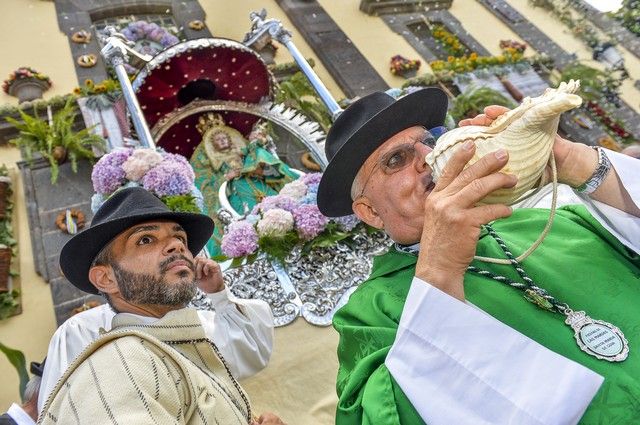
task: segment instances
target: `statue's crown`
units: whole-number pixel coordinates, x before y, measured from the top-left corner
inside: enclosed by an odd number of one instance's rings
[[[214,127],[222,127],[226,125],[224,119],[220,114],[214,113],[209,112],[200,116],[198,120],[198,124],[196,125],[196,129],[203,135],[210,129]]]

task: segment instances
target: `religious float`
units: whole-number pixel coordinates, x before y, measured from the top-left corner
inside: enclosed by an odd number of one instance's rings
[[[277,327],[292,323],[299,315],[313,325],[328,326],[334,313],[369,273],[372,257],[387,248],[388,242],[383,235],[369,231],[353,217],[342,220],[330,220],[318,212],[315,199],[319,174],[313,173],[326,165],[323,146],[325,134],[319,125],[295,110],[274,101],[278,83],[257,51],[276,40],[286,46],[334,118],[342,111],[292,42],[290,35],[277,20],[267,19],[264,11],[251,14],[252,27],[244,42],[215,38],[203,38],[176,43],[152,56],[135,47],[141,43],[111,29],[103,42],[102,55],[115,69],[138,140],[121,138],[119,143],[110,143],[111,150],[94,168],[93,179],[98,199],[93,202],[95,208],[117,187],[134,184],[158,190],[161,180],[171,172],[182,173],[182,161],[172,164],[177,154],[187,159],[193,171],[191,181],[195,187],[193,194],[199,209],[213,218],[217,229],[207,246],[207,254],[217,259],[229,258],[224,264],[226,283],[237,297],[262,299],[271,305]],[[130,84],[128,75],[132,72],[127,60],[131,55],[143,64]],[[192,302],[197,308],[211,308],[209,299],[200,294]],[[108,189],[110,174],[127,176]],[[157,196],[175,194],[161,189]],[[190,188],[178,194],[190,196]]]

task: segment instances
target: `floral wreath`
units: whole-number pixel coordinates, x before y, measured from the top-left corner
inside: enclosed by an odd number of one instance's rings
[[[144,21],[137,21],[128,24],[121,32],[128,40],[135,42],[142,40],[148,40],[160,44],[164,49],[178,43],[180,40],[166,29],[155,23],[151,23]],[[136,68],[128,64],[124,64],[129,74],[137,72]],[[157,50],[154,54],[159,52]]]
[[[189,28],[190,28],[194,30],[199,31],[205,28],[205,23],[200,20],[193,20],[188,23]]]
[[[84,54],[80,56],[79,56],[76,61],[79,66],[85,68],[90,68],[96,65],[98,59],[96,55],[94,54]]]
[[[49,89],[52,85],[51,79],[46,75],[41,73],[30,67],[19,67],[11,73],[8,77],[3,83],[2,88],[5,93],[10,94],[10,89],[16,81],[26,79],[36,79],[42,81],[46,87],[45,89]]]
[[[85,214],[81,211],[77,209],[70,209],[70,215],[76,222],[77,229],[82,229],[85,225]],[[69,233],[69,228],[68,228],[66,211],[62,211],[62,212],[58,214],[55,221],[56,225],[61,231]]]

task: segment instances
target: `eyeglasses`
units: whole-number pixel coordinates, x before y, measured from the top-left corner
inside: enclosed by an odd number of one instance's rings
[[[362,188],[358,195],[353,198],[354,200],[360,198],[363,194],[368,182],[374,173],[379,169],[386,175],[391,175],[405,168],[414,162],[416,157],[416,145],[419,143],[433,149],[435,146],[436,140],[429,131],[425,129],[424,133],[420,139],[413,142],[398,145],[382,156],[372,169],[364,181]]]

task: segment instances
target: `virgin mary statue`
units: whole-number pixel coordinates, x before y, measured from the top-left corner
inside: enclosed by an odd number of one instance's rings
[[[297,174],[266,149],[264,145],[269,136],[265,124],[257,124],[249,136],[249,142],[235,129],[226,125],[220,114],[208,113],[200,117],[197,127],[202,136],[202,141],[193,154],[190,161],[196,176],[195,183],[202,193],[207,214],[216,221],[216,229],[207,247],[211,255],[220,255],[220,244],[223,233],[223,227],[217,218],[217,212],[220,208],[219,191],[222,184],[227,181],[226,195],[231,205],[241,216],[247,213],[266,196],[276,195],[283,186],[296,178]]]

